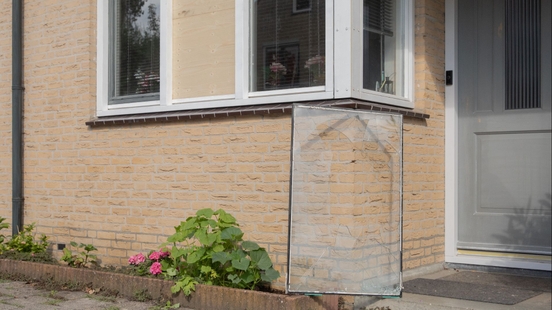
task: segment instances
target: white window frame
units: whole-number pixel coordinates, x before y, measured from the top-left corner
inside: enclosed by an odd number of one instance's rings
[[[414,65],[413,53],[413,5],[411,1],[405,0],[406,11],[405,32],[406,42],[405,71],[405,90],[406,98],[381,93],[362,90],[362,74],[361,70],[362,40],[361,32],[362,26],[362,0],[325,0],[326,18],[325,22],[326,62],[326,80],[324,86],[320,86],[253,92],[249,92],[250,52],[250,16],[252,0],[235,0],[235,89],[234,94],[181,99],[172,99],[172,0],[160,0],[160,9],[161,29],[160,100],[153,101],[108,105],[109,78],[109,27],[108,23],[109,1],[98,1],[97,6],[97,117],[212,108],[217,108],[264,104],[349,98],[355,98],[402,107],[413,108]]]
[[[397,53],[397,57],[402,56],[400,61],[404,63],[404,91],[404,96],[401,96],[368,90],[363,88],[363,74],[362,70],[363,66],[363,0],[355,0],[352,11],[357,13],[352,15],[355,28],[353,44],[353,57],[359,61],[354,67],[354,71],[352,74],[353,92],[352,97],[360,99],[385,104],[409,108],[414,108],[414,15],[414,1],[408,0],[399,0],[403,9],[404,19],[398,18],[403,24],[398,26],[404,35],[404,49],[403,53]]]
[[[160,16],[161,22],[160,29],[161,33],[160,44],[161,48],[160,53],[161,57],[160,70],[160,96],[159,100],[145,101],[112,105],[109,104],[109,43],[110,39],[109,30],[109,17],[110,1],[98,1],[97,6],[97,85],[96,95],[97,97],[97,115],[99,116],[141,113],[136,111],[148,107],[155,107],[166,106],[171,100],[166,96],[172,94],[171,85],[172,85],[171,76],[167,69],[171,67],[172,61],[172,57],[170,57],[171,45],[171,36],[165,35],[172,32],[170,28],[171,23],[162,22],[172,16],[170,9],[169,0],[160,0]],[[124,113],[110,113],[111,110],[124,111]]]

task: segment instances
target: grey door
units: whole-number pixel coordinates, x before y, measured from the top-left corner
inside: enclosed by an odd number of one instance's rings
[[[551,90],[551,0],[463,0],[458,2],[458,103],[458,156],[459,160],[458,201],[458,249],[527,253],[550,255],[551,251]]]

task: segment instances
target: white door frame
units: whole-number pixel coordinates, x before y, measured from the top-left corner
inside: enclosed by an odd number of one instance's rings
[[[457,10],[458,0],[446,0],[445,15],[445,30],[446,34],[445,41],[445,64],[446,70],[453,70],[453,84],[445,87],[445,262],[452,263],[515,268],[530,269],[551,271],[552,264],[550,260],[539,260],[533,258],[536,256],[514,254],[510,256],[500,255],[495,256],[487,255],[460,254],[457,248],[458,232],[458,184],[457,180],[458,174],[458,142],[457,79],[457,27]]]

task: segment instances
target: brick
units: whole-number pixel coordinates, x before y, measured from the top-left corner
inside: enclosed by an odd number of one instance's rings
[[[283,271],[286,264],[287,228],[291,118],[289,114],[221,117],[169,123],[141,124],[89,128],[83,123],[95,116],[96,65],[95,60],[96,2],[83,3],[75,0],[61,0],[49,4],[29,2],[25,9],[25,151],[25,176],[26,222],[36,222],[40,232],[48,232],[54,240],[66,240],[67,236],[88,240],[98,247],[103,264],[125,264],[131,251],[146,251],[155,247],[174,231],[173,226],[202,207],[229,209],[240,220],[246,237],[267,245],[276,261],[278,269]],[[444,85],[441,77],[444,67],[444,1],[416,1],[415,69],[416,73],[415,109],[431,115],[429,120],[404,119],[404,206],[405,270],[444,261]],[[10,219],[11,167],[11,86],[11,49],[5,48],[11,44],[11,15],[0,15],[0,180],[0,216]],[[356,168],[386,170],[385,157],[370,154],[366,159],[377,160],[379,165],[349,165],[337,162],[331,167],[333,188],[346,194],[362,191],[374,192],[366,199],[351,199],[352,194],[333,197],[333,204],[373,204],[373,208],[350,207],[352,214],[377,214],[389,198],[380,192],[388,177],[370,175],[358,176]],[[336,159],[361,161],[347,143],[337,143],[331,147],[340,152]],[[312,222],[328,226],[332,223],[331,218],[313,215]],[[342,217],[337,222],[343,225],[358,225],[354,219]],[[319,184],[312,189],[315,193],[327,191],[329,187]],[[0,3],[4,13],[12,9],[8,0]],[[321,269],[315,272],[318,278],[327,278],[327,272]],[[364,183],[364,187],[346,185]]]

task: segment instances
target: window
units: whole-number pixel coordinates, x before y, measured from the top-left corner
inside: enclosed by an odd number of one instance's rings
[[[412,37],[406,32],[411,30],[408,26],[409,16],[405,1],[397,0],[363,0],[362,49],[362,88],[367,91],[375,92],[405,98],[409,97],[407,81],[411,81],[408,75],[411,71],[409,67],[411,55],[411,50],[408,46],[408,39]]]
[[[109,104],[115,104],[144,101],[159,100],[160,84],[160,0],[119,0],[110,2],[109,26],[111,39],[109,43]]]
[[[204,0],[112,0],[98,1],[97,116],[108,116],[290,102],[353,98],[412,108],[413,32],[413,3],[407,0],[359,0],[347,1],[325,0]]]
[[[252,10],[251,23],[251,91],[261,91],[318,86],[325,85],[325,22],[326,18],[324,1],[317,1],[311,5],[311,1],[292,0],[284,1],[254,1]],[[305,12],[305,14],[292,14],[297,12]]]

